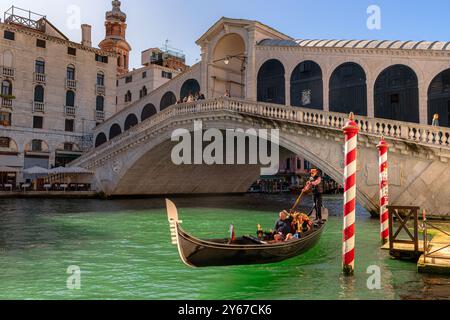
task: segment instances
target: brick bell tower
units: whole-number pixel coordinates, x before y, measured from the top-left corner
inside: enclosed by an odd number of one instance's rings
[[[112,3],[112,10],[107,12],[106,13],[105,30],[106,28],[106,36],[104,40],[100,42],[99,46],[102,50],[116,53],[118,57],[117,60],[117,74],[120,75],[127,73],[129,70],[129,54],[132,48],[126,40],[126,28],[127,26],[126,21],[127,15],[120,10],[121,1],[115,0]]]

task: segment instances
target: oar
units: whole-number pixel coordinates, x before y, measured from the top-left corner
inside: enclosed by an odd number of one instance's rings
[[[291,209],[291,212],[295,210],[298,205],[299,205],[301,200],[303,196],[305,191],[303,190],[305,189],[303,189],[300,195],[297,199],[294,205]]]

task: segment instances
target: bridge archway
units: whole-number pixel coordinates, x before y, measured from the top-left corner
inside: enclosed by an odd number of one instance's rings
[[[224,96],[227,90],[230,92],[231,97],[244,98],[245,94],[244,89],[246,70],[246,66],[247,60],[245,55],[246,53],[246,45],[244,40],[238,33],[231,33],[222,37],[217,43],[214,49],[212,57],[212,65],[210,70],[212,82],[211,85],[211,97],[217,97]]]
[[[375,117],[410,122],[419,123],[419,97],[418,78],[415,72],[409,66],[397,64],[386,68],[378,77],[375,83],[375,93],[374,97],[375,101]]]
[[[160,106],[160,111],[162,111],[172,105],[176,104],[177,99],[176,98],[175,94],[173,92],[169,91],[170,92],[166,92],[161,99]]]
[[[157,114],[157,112],[156,107],[152,104],[148,104],[146,105],[145,105],[141,113],[141,121],[144,121],[149,118],[156,114]]]
[[[428,91],[428,121],[431,126],[434,114],[439,114],[439,122],[440,126],[446,127],[450,127],[450,69],[447,69],[438,74],[433,80],[430,85]]]
[[[283,65],[279,60],[275,59],[270,59],[263,64],[259,70],[257,78],[257,100],[261,102],[266,102],[278,104],[285,105],[286,101],[285,84],[285,69]]]
[[[124,127],[124,131],[127,131],[138,124],[139,123],[138,119],[136,115],[132,113],[133,114],[128,115],[125,121]]]
[[[193,79],[187,79],[183,84],[180,91],[180,99],[182,100],[190,95],[190,94],[195,95],[199,93],[200,93],[200,85],[197,80]]]
[[[337,67],[333,72],[330,79],[329,100],[330,111],[334,112],[347,113],[354,112],[356,115],[367,116],[367,91],[366,74],[363,68],[359,64],[352,62],[347,62]]]
[[[302,62],[296,67],[292,73],[290,81],[290,85],[291,105],[294,106],[302,107],[320,110],[323,110],[323,86],[322,71],[319,65],[315,62],[310,60]]]
[[[122,133],[122,130],[119,124],[116,123],[111,126],[109,134],[109,140],[113,139],[118,136]]]
[[[95,148],[96,148],[106,143],[107,142],[107,138],[105,134],[102,132],[100,133],[96,136],[95,144]]]

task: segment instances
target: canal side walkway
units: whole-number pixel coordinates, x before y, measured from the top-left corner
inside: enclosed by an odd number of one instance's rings
[[[11,198],[62,198],[81,199],[100,198],[100,196],[97,192],[91,191],[78,191],[74,192],[70,191],[53,191],[49,192],[45,191],[29,191],[25,192],[0,192],[0,199]]]

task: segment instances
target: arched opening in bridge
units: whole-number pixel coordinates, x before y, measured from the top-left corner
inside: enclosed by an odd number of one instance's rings
[[[106,143],[107,142],[107,138],[106,135],[102,132],[103,133],[99,133],[96,138],[95,142],[95,146],[96,148]]]
[[[190,95],[196,96],[195,95],[200,93],[200,85],[197,80],[193,79],[188,79],[190,80],[185,81],[181,88],[180,93],[180,99],[182,100]]]
[[[113,139],[121,134],[122,132],[120,125],[116,124],[113,124],[110,129],[109,138],[110,140]]]
[[[170,92],[166,92],[163,96],[160,103],[160,111],[162,111],[168,107],[173,105],[176,104],[177,99],[176,98],[175,94],[173,92],[169,91]]]
[[[257,100],[261,102],[266,102],[284,105],[286,100],[285,93],[285,69],[282,63],[276,59],[272,59],[265,62],[261,67],[258,73],[257,84]]]
[[[432,81],[428,90],[428,122],[431,126],[433,118],[435,114],[439,115],[439,125],[445,127],[450,127],[450,68],[438,74]]]
[[[378,77],[375,84],[375,117],[380,118],[419,123],[419,98],[418,79],[416,73],[409,67],[405,65],[396,65],[388,67]]]
[[[349,62],[341,65],[335,69],[330,79],[329,104],[329,110],[333,112],[348,113],[352,112],[358,115],[367,116],[367,93],[366,74],[363,68],[359,65],[353,62]]]
[[[247,60],[246,53],[246,45],[244,39],[239,35],[235,33],[230,33],[221,38],[217,43],[214,49],[212,57],[212,64],[209,70],[211,74],[210,91],[210,96],[215,97],[224,96],[227,91],[229,91],[231,97],[241,98],[245,98],[245,81]]]
[[[141,121],[143,121],[151,117],[157,113],[156,107],[152,104],[149,104],[145,105],[142,111],[141,116]]]
[[[124,131],[127,131],[133,127],[137,125],[138,125],[138,119],[136,115],[135,114],[132,114],[128,115],[125,121],[124,127]]]
[[[313,61],[304,61],[297,66],[292,73],[290,81],[290,85],[291,105],[301,107],[322,110],[323,108],[323,88],[322,71],[319,65]]]

